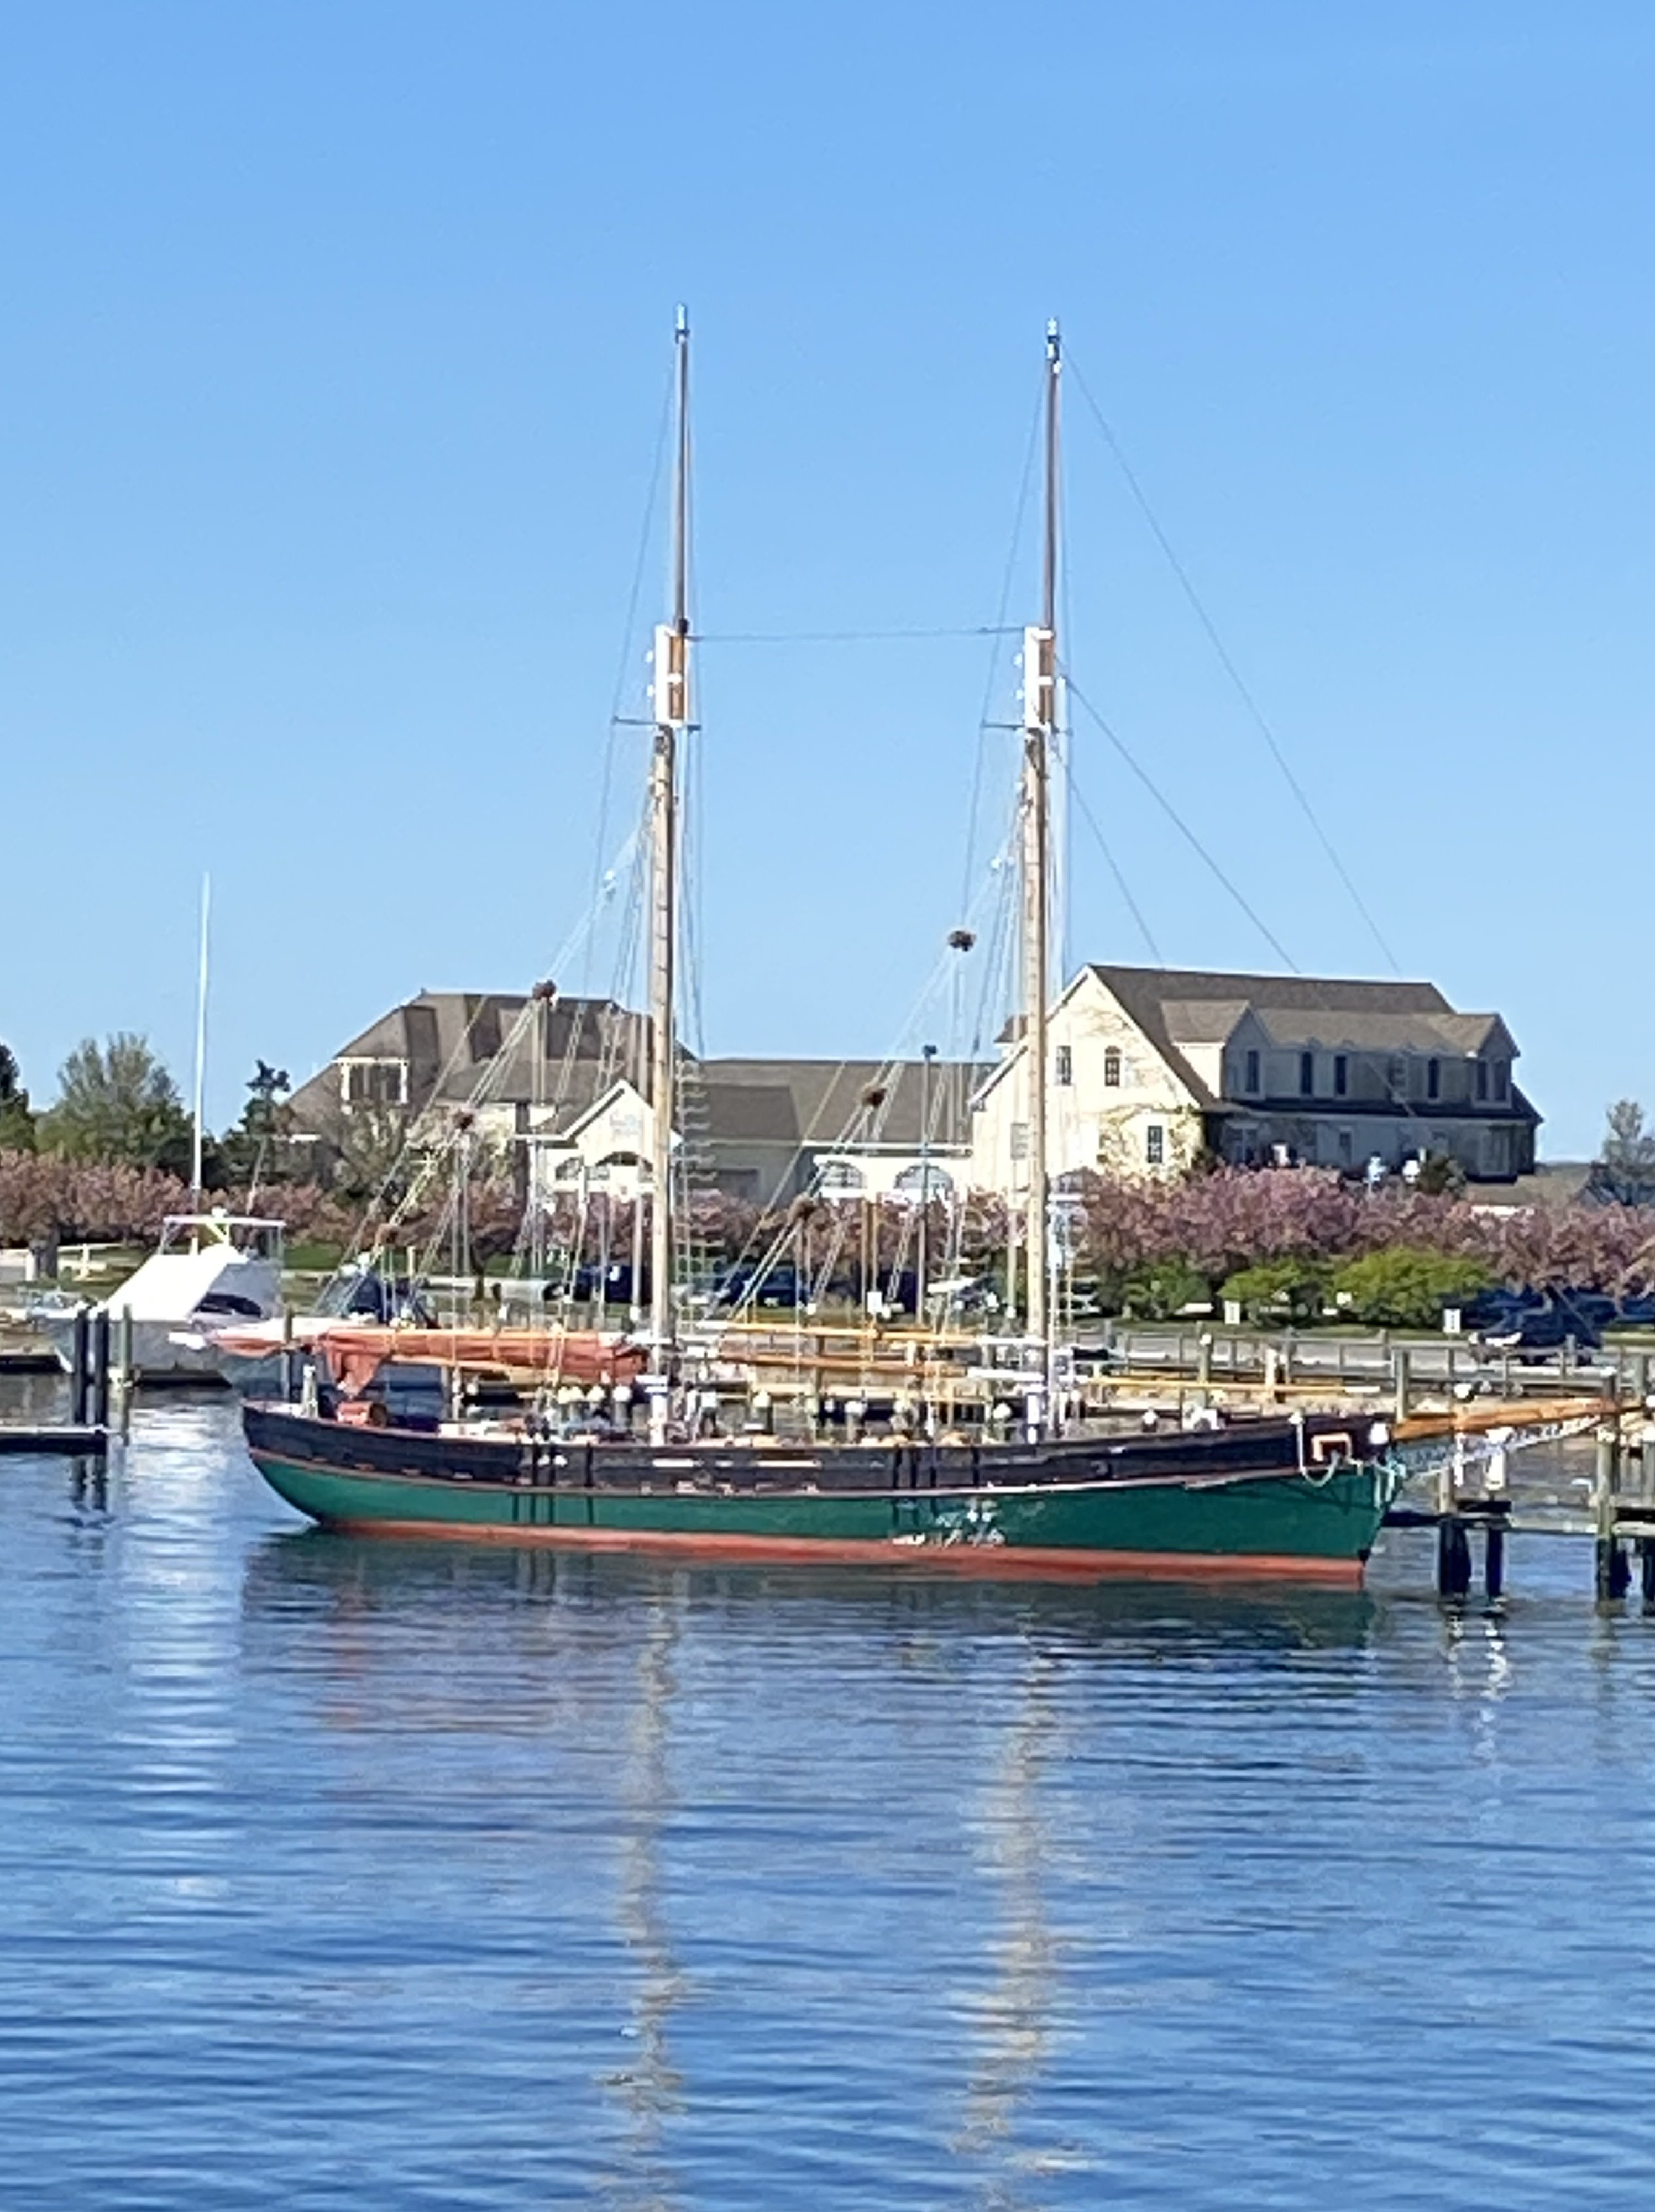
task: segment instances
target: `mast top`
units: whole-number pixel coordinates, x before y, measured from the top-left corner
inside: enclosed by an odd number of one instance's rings
[[[689,323],[687,306],[680,301],[675,309],[675,336],[680,338],[687,337],[689,330]],[[1055,324],[1050,327],[1055,330]]]
[[[1058,364],[1061,355],[1061,337],[1058,319],[1055,317],[1049,319],[1046,328],[1047,352],[1048,362],[1055,367]]]

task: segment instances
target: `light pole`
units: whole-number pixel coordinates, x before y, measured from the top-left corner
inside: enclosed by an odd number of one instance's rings
[[[921,1073],[920,1139],[920,1162],[921,1169],[920,1214],[916,1243],[916,1322],[921,1326],[924,1324],[927,1303],[928,1245],[928,1210],[930,1200],[930,1122],[932,1067],[938,1050],[934,1043],[923,1045]]]

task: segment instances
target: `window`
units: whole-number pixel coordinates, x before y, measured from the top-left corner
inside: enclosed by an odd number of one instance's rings
[[[952,1195],[953,1178],[941,1167],[934,1164],[914,1164],[903,1169],[895,1177],[892,1189],[902,1197],[917,1199],[926,1193],[932,1202],[945,1201]]]
[[[1259,1091],[1261,1073],[1259,1052],[1256,1049],[1249,1049],[1245,1054],[1244,1073],[1244,1089],[1247,1093],[1256,1095]]]
[[[819,1188],[825,1194],[842,1193],[859,1193],[864,1188],[865,1180],[861,1169],[855,1163],[846,1159],[831,1158],[819,1162],[818,1178]]]
[[[1510,1087],[1510,1062],[1505,1060],[1497,1060],[1493,1066],[1494,1094],[1496,1101],[1503,1103],[1508,1100]]]
[[[1059,1044],[1056,1051],[1056,1083],[1066,1086],[1073,1084],[1072,1048],[1067,1044]]]
[[[1488,1062],[1479,1059],[1476,1064],[1476,1097],[1480,1103],[1488,1101],[1489,1088],[1489,1073]]]
[[[1299,1089],[1301,1096],[1311,1097],[1315,1093],[1315,1056],[1313,1052],[1306,1051],[1300,1054],[1299,1068]]]
[[[1146,1159],[1148,1166],[1158,1167],[1165,1163],[1165,1130],[1163,1125],[1149,1124],[1146,1130]]]
[[[1432,1100],[1437,1100],[1440,1095],[1440,1061],[1433,1057],[1427,1061],[1427,1097]]]
[[[1387,1073],[1389,1091],[1394,1097],[1406,1097],[1408,1081],[1407,1062],[1402,1055],[1395,1055],[1389,1060]]]
[[[1110,1047],[1105,1050],[1104,1057],[1104,1082],[1106,1087],[1120,1087],[1122,1084],[1122,1054],[1117,1048]]]
[[[346,1105],[395,1106],[407,1103],[407,1061],[388,1058],[374,1060],[352,1060],[341,1062],[342,1094]]]
[[[1334,1058],[1334,1090],[1336,1095],[1342,1097],[1348,1094],[1348,1063],[1347,1055],[1340,1054]]]
[[[1347,1168],[1353,1164],[1354,1153],[1354,1136],[1351,1129],[1345,1127],[1339,1130],[1337,1135],[1338,1164]]]
[[[1028,1124],[1025,1121],[1015,1121],[1011,1124],[1009,1133],[1011,1158],[1014,1161],[1023,1161],[1028,1158]]]

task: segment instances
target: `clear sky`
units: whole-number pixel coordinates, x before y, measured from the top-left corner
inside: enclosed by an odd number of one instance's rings
[[[1554,1157],[1591,1151],[1609,1097],[1655,1095],[1646,982],[1651,764],[1655,15],[1629,0],[1158,1],[816,7],[287,0],[277,9],[61,0],[7,9],[0,107],[1,1024],[39,1097],[83,1033],[145,1029],[187,1082],[199,872],[215,876],[213,1118],[231,1117],[257,1053],[305,1075],[386,1006],[425,986],[522,988],[550,966],[590,898],[611,704],[637,714],[662,562],[651,543],[638,621],[627,631],[678,299],[696,327],[697,609],[708,633],[973,628],[997,618],[1050,313],[1402,969],[1511,1022]],[[699,766],[704,1042],[721,1052],[880,1053],[946,1022],[916,1004],[963,903],[968,816],[991,647],[969,638],[704,647]],[[1295,805],[1075,392],[1070,391],[1068,655],[1078,678],[1301,969],[1391,972]],[[1163,958],[1183,965],[1272,967],[1271,947],[1080,719],[1075,773]],[[1088,833],[1075,830],[1071,942],[1076,957],[1146,959],[1145,939]],[[621,731],[606,844],[618,843],[642,751]],[[1012,619],[1034,612],[1033,538],[1013,562]],[[1012,739],[989,733],[984,784],[1000,810]],[[989,718],[1016,711],[1004,654]]]

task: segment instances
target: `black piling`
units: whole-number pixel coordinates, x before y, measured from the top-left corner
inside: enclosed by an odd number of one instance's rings
[[[1444,1517],[1438,1523],[1438,1594],[1445,1598],[1462,1599],[1469,1593],[1472,1578],[1471,1545],[1464,1522],[1455,1517]]]
[[[111,1317],[106,1307],[100,1307],[91,1317],[88,1401],[88,1425],[106,1431],[110,1420]]]
[[[1496,1523],[1489,1525],[1486,1531],[1484,1561],[1484,1586],[1487,1597],[1491,1601],[1500,1599],[1503,1593],[1506,1533],[1504,1527]]]
[[[70,1419],[71,1426],[78,1428],[88,1425],[88,1401],[90,1325],[90,1309],[83,1303],[76,1307],[72,1328],[70,1388]]]
[[[1596,1589],[1600,1601],[1619,1601],[1626,1596],[1631,1583],[1631,1564],[1625,1546],[1615,1537],[1599,1537],[1596,1548]]]

